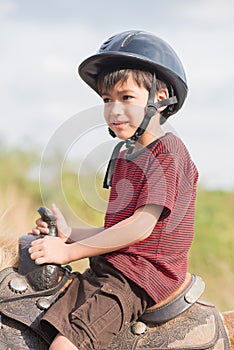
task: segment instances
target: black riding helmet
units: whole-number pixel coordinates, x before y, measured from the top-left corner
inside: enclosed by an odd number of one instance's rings
[[[79,66],[78,71],[82,79],[93,89],[98,93],[97,82],[97,77],[103,70],[107,71],[111,71],[128,68],[139,69],[152,72],[159,79],[167,85],[170,96],[176,96],[178,102],[168,106],[163,113],[164,117],[167,118],[171,115],[176,113],[182,106],[186,98],[188,89],[184,69],[180,60],[174,50],[170,47],[168,43],[152,34],[142,31],[136,31],[132,30],[123,32],[113,36],[103,43],[97,53],[83,61]]]

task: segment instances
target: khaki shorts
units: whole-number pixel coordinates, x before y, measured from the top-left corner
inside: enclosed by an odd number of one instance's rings
[[[129,280],[102,257],[95,257],[90,259],[90,269],[86,270],[83,274],[79,274],[74,279],[64,296],[59,299],[46,313],[41,321],[41,326],[44,331],[54,336],[59,332],[67,338],[80,350],[96,349],[105,350],[111,342],[115,335],[132,321],[137,319],[144,311],[154,303],[144,290]]]

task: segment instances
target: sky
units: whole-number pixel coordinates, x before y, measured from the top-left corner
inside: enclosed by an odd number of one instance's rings
[[[102,42],[112,35],[125,30],[134,29],[151,32],[165,40],[174,48],[184,65],[187,77],[189,89],[188,97],[181,111],[170,119],[169,125],[185,142],[199,170],[201,184],[210,189],[234,190],[234,136],[233,99],[234,71],[233,67],[234,55],[234,2],[230,0],[186,0],[170,1],[146,0],[137,2],[120,0],[113,2],[104,0],[94,1],[62,0],[0,0],[0,138],[7,144],[30,149],[35,144],[42,153],[54,137],[57,130],[70,121],[73,116],[101,105],[101,99],[78,77],[77,66],[83,60],[97,51]]]

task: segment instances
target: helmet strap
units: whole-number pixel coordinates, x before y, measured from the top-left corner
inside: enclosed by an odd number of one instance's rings
[[[109,128],[108,127],[108,131],[110,135],[114,138],[116,137],[115,133]]]
[[[155,95],[157,91],[156,85],[157,81],[156,76],[154,73],[153,78],[152,85],[150,90],[146,108],[146,113],[143,119],[143,120],[137,129],[135,133],[130,139],[126,140],[126,147],[129,148],[134,146],[136,141],[140,138],[145,131],[148,126],[150,121],[153,116],[157,114],[159,108],[162,107],[171,105],[177,103],[177,99],[175,95],[167,99],[162,100],[160,101],[154,102],[155,98]]]
[[[121,149],[125,143],[125,141],[120,141],[115,147],[112,153],[106,172],[103,183],[103,188],[109,189],[109,186],[112,186],[112,179],[115,167],[115,165],[119,155],[119,153]]]

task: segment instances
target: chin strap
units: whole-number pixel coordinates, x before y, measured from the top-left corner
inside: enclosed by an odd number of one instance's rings
[[[159,108],[171,105],[177,103],[177,99],[175,95],[167,99],[155,102],[154,102],[157,89],[156,86],[157,78],[156,80],[156,75],[154,74],[151,88],[149,94],[149,96],[146,108],[146,112],[144,117],[141,123],[137,129],[135,133],[130,139],[126,140],[126,146],[127,148],[132,147],[136,144],[135,143],[139,138],[145,131],[152,117],[157,114]]]
[[[129,149],[129,153],[131,153],[135,145],[136,141],[140,138],[147,128],[152,117],[157,114],[159,108],[171,105],[177,103],[177,99],[175,95],[171,97],[160,101],[154,102],[156,91],[157,91],[156,86],[157,79],[154,73],[151,89],[150,88],[149,96],[146,108],[146,112],[144,117],[141,123],[132,137],[128,139],[117,144],[115,147],[108,165],[103,184],[103,187],[108,189],[112,184],[112,179],[116,162],[117,161],[120,150],[124,144]],[[112,137],[116,137],[115,133],[109,128],[109,132]]]

